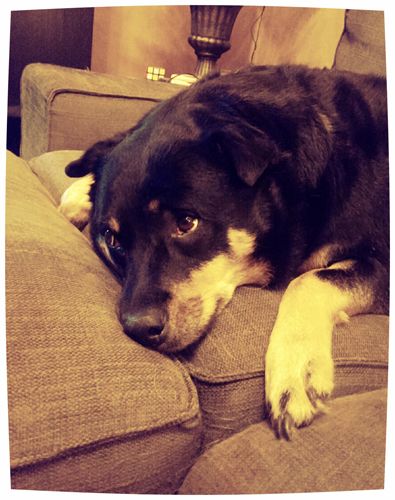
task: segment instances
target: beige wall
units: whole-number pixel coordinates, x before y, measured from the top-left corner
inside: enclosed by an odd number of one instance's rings
[[[195,55],[192,47],[188,44],[187,39],[190,33],[190,12],[188,6],[157,6],[153,7],[123,7],[95,8],[93,35],[92,58],[92,70],[126,76],[145,76],[147,66],[165,66],[168,77],[171,73],[193,73],[196,63]],[[240,12],[235,24],[231,39],[232,49],[221,58],[221,66],[230,69],[236,69],[246,64],[249,60],[251,49],[251,36],[248,28],[253,25],[258,13],[256,7],[244,7]]]
[[[190,28],[188,24],[189,8],[185,6],[157,6],[153,7],[123,7],[95,8],[92,49],[92,70],[126,76],[145,76],[147,65],[166,67],[167,73],[176,72],[191,72],[194,68],[193,50],[186,42]]]
[[[172,73],[190,73],[194,71],[196,56],[187,41],[190,30],[189,6],[153,6],[151,7],[123,7],[95,8],[94,20],[92,56],[92,70],[124,76],[144,77],[147,66],[165,66],[167,77]],[[231,39],[232,48],[220,58],[219,68],[233,70],[250,63],[259,64],[300,63],[321,67],[332,65],[336,46],[343,29],[344,10],[266,7],[245,6],[240,12],[234,26]]]

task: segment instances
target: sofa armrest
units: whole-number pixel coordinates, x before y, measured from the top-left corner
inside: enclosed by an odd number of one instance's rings
[[[93,72],[40,63],[34,63],[27,66],[23,72],[21,82],[21,108],[22,128],[21,157],[28,159],[49,151],[68,149],[85,149],[95,142],[106,138],[131,127],[158,102],[179,92],[182,87],[162,82],[156,82],[134,78],[124,78]]]

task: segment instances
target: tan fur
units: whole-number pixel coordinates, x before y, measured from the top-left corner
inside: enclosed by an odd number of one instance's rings
[[[351,290],[341,289],[329,281],[318,278],[314,271],[310,271],[293,280],[288,287],[280,304],[278,315],[271,335],[265,363],[265,382],[266,400],[270,405],[273,418],[278,419],[282,413],[287,413],[297,427],[310,422],[316,414],[325,409],[322,401],[332,393],[334,382],[334,370],[332,356],[332,332],[336,323],[347,321],[349,316],[367,311],[372,301],[372,295],[361,286]],[[349,268],[354,261],[345,261],[333,265],[328,269]],[[289,398],[284,409],[283,394]],[[317,399],[313,403],[309,395],[314,394]]]
[[[91,186],[94,182],[94,174],[89,174],[74,182],[62,195],[58,209],[70,222],[80,229],[83,229],[89,220],[92,205],[89,194]]]
[[[111,256],[110,252],[106,243],[103,236],[99,236],[97,239],[97,242],[100,247],[101,250],[109,262],[116,267],[116,265],[113,260]]]
[[[240,230],[231,228],[228,231],[228,240],[230,247],[231,251],[235,257],[244,258],[250,256],[253,252],[255,248],[255,237],[244,230]]]
[[[118,220],[114,217],[110,217],[108,224],[109,227],[113,232],[118,234],[120,231],[120,225]]]
[[[152,199],[148,204],[148,210],[153,213],[157,213],[159,211],[160,205],[160,201],[156,199]]]
[[[328,244],[323,246],[316,251],[311,254],[302,264],[299,268],[299,273],[304,273],[310,270],[315,269],[323,268],[327,266],[333,256],[335,252],[339,247],[338,245],[334,244]]]
[[[218,255],[191,272],[189,278],[185,281],[178,283],[172,287],[172,298],[168,307],[168,339],[165,346],[167,350],[179,350],[198,338],[202,332],[208,325],[216,313],[225,307],[232,297],[235,290],[238,286],[250,283],[267,285],[271,277],[271,270],[268,263],[252,261],[251,256],[255,247],[255,237],[246,231],[231,228],[228,232],[229,247],[228,251]]]
[[[324,114],[319,112],[318,114],[323,124],[326,131],[330,134],[334,131],[333,130],[332,124],[328,116]]]

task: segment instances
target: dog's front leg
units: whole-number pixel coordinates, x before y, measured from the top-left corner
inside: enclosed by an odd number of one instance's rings
[[[309,424],[317,414],[325,410],[325,401],[332,393],[334,382],[334,369],[332,357],[332,328],[339,322],[347,321],[349,316],[370,310],[375,300],[375,294],[386,280],[384,271],[378,263],[362,263],[350,260],[337,263],[325,269],[309,271],[293,280],[287,289],[280,304],[278,315],[271,336],[266,356],[265,373],[265,382],[266,404],[269,418],[277,436],[290,439],[293,428]]]

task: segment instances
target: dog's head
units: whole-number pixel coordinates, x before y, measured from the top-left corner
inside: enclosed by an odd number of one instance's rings
[[[94,147],[65,170],[71,177],[92,173],[95,180],[92,188],[91,233],[96,250],[123,282],[123,289],[120,301],[120,320],[127,334],[144,344],[165,351],[178,351],[195,342],[207,329],[215,315],[228,303],[237,287],[244,284],[268,285],[272,277],[274,261],[280,249],[269,242],[280,236],[283,211],[282,197],[275,176],[269,174],[289,158],[293,134],[287,129],[291,126],[275,108],[262,106],[259,112],[247,109],[246,101],[228,87],[213,80],[196,86],[159,105],[116,145]]]

